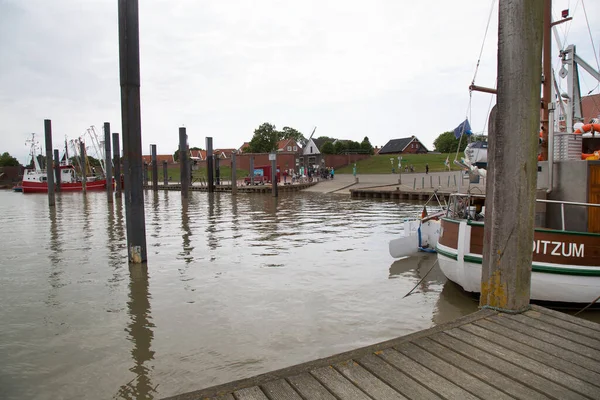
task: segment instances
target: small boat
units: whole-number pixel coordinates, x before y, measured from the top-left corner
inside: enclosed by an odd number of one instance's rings
[[[440,232],[440,223],[439,218],[445,214],[444,208],[439,200],[435,192],[424,206],[420,218],[408,218],[403,220],[403,231],[401,236],[389,242],[389,253],[394,258],[406,257],[419,251],[434,253]],[[442,210],[430,215],[427,211],[427,205],[433,198],[437,198],[439,206]]]
[[[22,182],[18,182],[20,183],[15,184],[12,189],[13,189],[14,192],[22,192],[23,190],[22,186]]]

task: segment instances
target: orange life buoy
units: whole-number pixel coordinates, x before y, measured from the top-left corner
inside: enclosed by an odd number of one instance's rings
[[[574,133],[576,134],[580,134],[591,131],[600,132],[600,124],[586,124],[581,127],[575,130]]]

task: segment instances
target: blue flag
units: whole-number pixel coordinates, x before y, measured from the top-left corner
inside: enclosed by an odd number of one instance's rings
[[[454,134],[457,139],[463,134],[470,135],[472,134],[471,128],[468,119],[465,119],[465,121],[461,123],[458,127],[454,129]]]

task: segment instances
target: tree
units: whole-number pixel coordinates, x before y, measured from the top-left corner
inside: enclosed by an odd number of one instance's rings
[[[294,139],[297,143],[301,144],[307,141],[306,140],[306,139],[302,133],[295,129],[290,127],[285,126],[280,133],[280,139]]]
[[[332,142],[330,141],[328,141],[324,143],[321,148],[320,151],[322,154],[334,154],[335,152],[335,150]]]
[[[14,157],[11,156],[8,152],[4,152],[0,157],[0,167],[16,166],[20,165],[19,161]]]
[[[179,149],[178,149],[174,152],[173,156],[174,162],[178,162],[179,158]]]
[[[190,150],[197,151],[201,151],[205,150],[201,148],[194,146],[196,147],[191,147]]]
[[[337,139],[326,136],[321,136],[317,138],[318,141],[322,141],[323,143],[328,141],[332,142],[332,143],[336,141],[336,140]]]
[[[265,122],[258,127],[254,132],[254,134],[249,144],[249,152],[254,153],[268,153],[277,150],[277,144],[280,139],[280,132],[277,131],[275,125]]]
[[[448,131],[441,134],[434,140],[434,146],[437,151],[443,153],[449,153],[459,151],[464,151],[468,143],[466,137],[461,140],[457,139],[452,131]],[[460,150],[459,147],[459,142],[460,144]]]
[[[344,141],[339,141],[339,140],[335,143],[334,148],[336,154],[340,154],[344,153],[347,149],[347,145],[346,144]]]
[[[367,154],[373,154],[374,152],[373,147],[370,142],[368,137],[366,135],[360,145],[361,150],[362,150],[369,153]]]

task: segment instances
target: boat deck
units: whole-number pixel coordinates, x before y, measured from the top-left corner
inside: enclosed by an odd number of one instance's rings
[[[482,310],[452,322],[382,343],[253,377],[169,398],[171,399],[285,400],[320,399],[342,400],[349,399],[548,399],[600,399],[600,325],[561,313],[533,305],[531,310],[517,316],[489,310]]]

